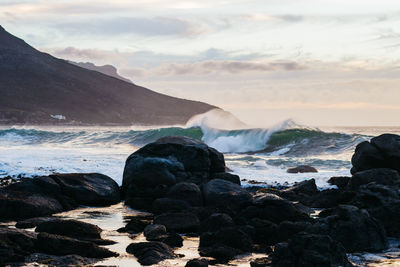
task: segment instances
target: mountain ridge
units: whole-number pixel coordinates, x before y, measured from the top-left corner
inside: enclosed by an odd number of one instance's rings
[[[0,25],[0,124],[57,124],[88,125],[161,125],[184,124],[193,116],[217,108],[217,107],[201,102],[177,98],[155,92],[143,87],[91,70],[74,65],[65,60],[56,58],[48,54],[40,52],[21,39],[10,34]]]

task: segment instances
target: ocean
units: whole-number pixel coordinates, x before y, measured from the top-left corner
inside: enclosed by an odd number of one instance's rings
[[[203,141],[210,146],[224,153],[227,167],[247,181],[242,184],[247,185],[249,181],[261,182],[273,185],[290,185],[306,179],[314,178],[318,187],[322,189],[331,187],[326,181],[333,176],[350,176],[351,157],[357,144],[379,134],[386,133],[395,133],[400,134],[400,127],[307,127],[298,125],[291,121],[286,121],[279,125],[269,128],[249,128],[227,129],[221,130],[202,123],[182,126],[156,127],[133,126],[127,127],[83,127],[61,126],[28,126],[0,127],[0,177],[29,177],[54,173],[81,172],[96,172],[105,174],[111,177],[121,184],[124,165],[127,157],[139,148],[164,136],[175,135],[192,137]],[[285,170],[299,165],[310,165],[317,169],[319,173],[289,174]]]

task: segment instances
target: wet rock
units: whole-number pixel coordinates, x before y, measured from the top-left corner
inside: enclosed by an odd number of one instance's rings
[[[301,199],[301,203],[310,207],[315,208],[327,208],[334,207],[341,204],[346,204],[350,202],[354,197],[355,196],[355,192],[341,190],[335,189],[328,189],[326,190],[320,191],[319,193],[313,196],[308,197],[310,198],[305,198]]]
[[[31,232],[19,229],[15,229],[0,227],[0,265],[5,266],[9,262],[18,262],[23,261],[26,256],[35,251],[36,233]]]
[[[311,180],[306,180],[298,183],[293,186],[283,190],[278,193],[281,197],[294,201],[301,201],[305,198],[318,194],[319,192],[315,183],[315,179],[309,179]]]
[[[319,216],[322,217],[307,231],[318,234],[326,234],[343,245],[348,253],[360,251],[379,251],[385,249],[388,245],[385,231],[382,225],[365,210],[361,210],[354,206],[346,205],[340,205],[338,207],[322,211]]]
[[[154,214],[159,214],[171,212],[179,212],[187,210],[191,208],[191,207],[188,203],[188,202],[182,200],[167,198],[157,198],[152,204],[152,210]]]
[[[352,266],[347,257],[345,250],[341,244],[333,240],[328,235],[321,235],[301,233],[286,242],[280,243],[276,245],[273,253],[272,254],[272,262],[271,266],[276,267],[287,267],[291,266],[302,267],[341,266],[348,267]]]
[[[183,245],[183,239],[179,234],[175,233],[167,233],[166,235],[161,237],[159,241],[160,241],[166,244],[171,247],[182,247]]]
[[[159,224],[164,225],[169,233],[170,231],[174,232],[183,233],[197,232],[199,229],[200,224],[199,220],[195,214],[186,212],[178,212],[176,213],[167,213],[157,216],[154,220],[154,224]]]
[[[232,219],[228,214],[220,213],[214,213],[206,219],[201,222],[200,228],[201,232],[214,232],[220,230],[220,229],[225,227],[234,226],[234,223]]]
[[[209,265],[208,266],[208,261],[204,259],[193,259],[189,261],[188,261],[185,266],[186,267],[208,267]]]
[[[145,218],[139,217],[134,217],[129,220],[129,221],[125,226],[117,230],[119,232],[126,232],[132,234],[137,234],[143,232],[146,226],[150,224],[151,224],[151,222],[152,218],[148,217],[143,217]]]
[[[113,252],[105,248],[100,247],[93,243],[85,241],[81,241],[76,239],[64,236],[50,234],[42,232],[38,234],[37,239],[36,247],[42,252],[54,255],[65,255],[74,254],[79,255],[84,257],[97,258],[101,258],[114,257],[118,256],[118,253]]]
[[[258,258],[250,262],[250,267],[263,267],[270,266],[270,262],[269,258],[265,257],[266,258]]]
[[[355,173],[351,178],[347,186],[348,190],[357,190],[361,186],[373,182],[380,184],[392,186],[400,186],[400,174],[396,170],[384,168],[380,168],[378,169],[371,169]]]
[[[301,165],[293,168],[289,168],[287,171],[287,173],[315,173],[319,172],[313,167],[306,165]]]
[[[200,206],[203,204],[202,195],[200,189],[196,184],[192,183],[188,183],[182,182],[183,183],[178,183],[170,188],[167,194],[167,198],[182,200],[188,202],[190,205],[195,206]]]
[[[34,217],[36,218],[25,219],[27,220],[18,221],[15,226],[16,226],[16,228],[24,229],[29,228],[33,228],[42,223],[55,220],[59,220],[57,218],[53,217]]]
[[[211,257],[215,259],[217,263],[226,263],[233,259],[238,254],[243,253],[239,250],[225,245],[214,245],[210,247],[199,247],[199,254],[204,257]]]
[[[203,191],[204,195],[205,204],[212,206],[223,206],[232,207],[236,209],[251,204],[252,198],[251,194],[240,186],[231,182],[219,179],[214,179],[204,185]]]
[[[384,134],[377,137],[372,138],[371,140],[371,144],[375,146],[380,152],[383,156],[385,160],[386,164],[388,164],[389,167],[398,171],[400,171],[400,135],[390,134]]]
[[[166,234],[166,228],[164,225],[156,224],[150,224],[152,225],[147,225],[144,230],[144,235],[148,241],[151,241],[159,239],[162,236]]]
[[[243,251],[241,252],[251,251],[253,243],[250,236],[238,227],[227,227],[213,233],[209,232],[203,233],[200,237],[200,242],[199,247],[203,248],[207,247],[211,247],[217,245],[223,245]]]
[[[211,177],[211,179],[219,179],[228,181],[236,184],[241,185],[240,177],[237,175],[226,172],[221,172],[219,173],[214,173]]]
[[[167,245],[161,242],[157,242],[151,241],[153,242],[147,242],[133,243],[129,245],[126,249],[127,252],[134,255],[138,258],[139,263],[146,266],[155,264],[166,259],[171,259],[176,257],[171,248]]]
[[[344,189],[347,185],[350,179],[350,177],[340,176],[336,177],[331,177],[328,181],[328,183],[332,185],[336,185],[339,189]]]
[[[250,224],[254,228],[255,232],[253,238],[254,242],[259,244],[272,245],[276,243],[277,241],[278,230],[278,226],[270,221],[257,218],[254,218],[249,221],[249,226]]]
[[[388,236],[400,238],[400,201],[392,201],[394,202],[386,203],[382,206],[370,208],[369,207],[368,211],[371,215],[382,223],[386,231]]]

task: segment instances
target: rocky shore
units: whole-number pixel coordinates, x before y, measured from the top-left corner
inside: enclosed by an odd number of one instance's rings
[[[165,137],[143,147],[127,158],[121,188],[111,178],[101,174],[60,174],[15,180],[8,178],[4,179],[0,192],[0,265],[21,266],[34,262],[52,266],[87,265],[104,262],[105,258],[117,259],[122,252],[133,256],[141,265],[151,265],[174,259],[178,260],[177,266],[205,266],[217,264],[236,264],[238,259],[247,259],[247,266],[355,266],[348,257],[349,253],[367,252],[378,253],[388,248],[388,238],[400,238],[400,135],[385,134],[357,145],[352,160],[352,177],[332,177],[329,181],[337,189],[318,190],[314,180],[310,179],[286,188],[261,187],[256,185],[248,188],[242,187],[240,177],[227,171],[223,154],[199,141],[183,137]],[[84,207],[108,207],[110,214],[122,200],[126,210],[131,210],[133,214],[125,217],[124,224],[112,231],[129,237],[129,242],[120,253],[114,249],[118,241],[110,239],[101,226],[79,220],[79,216],[73,219],[63,217],[58,214]],[[197,254],[194,259],[179,253],[189,239],[198,240]]]

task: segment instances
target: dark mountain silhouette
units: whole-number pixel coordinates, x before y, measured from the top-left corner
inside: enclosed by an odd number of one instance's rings
[[[8,33],[0,25],[0,124],[51,124],[55,123],[78,124],[136,124],[153,125],[182,124],[194,115],[216,108],[205,103],[181,99],[164,95],[122,80],[74,65],[45,53],[40,52],[27,44],[22,40]]]

